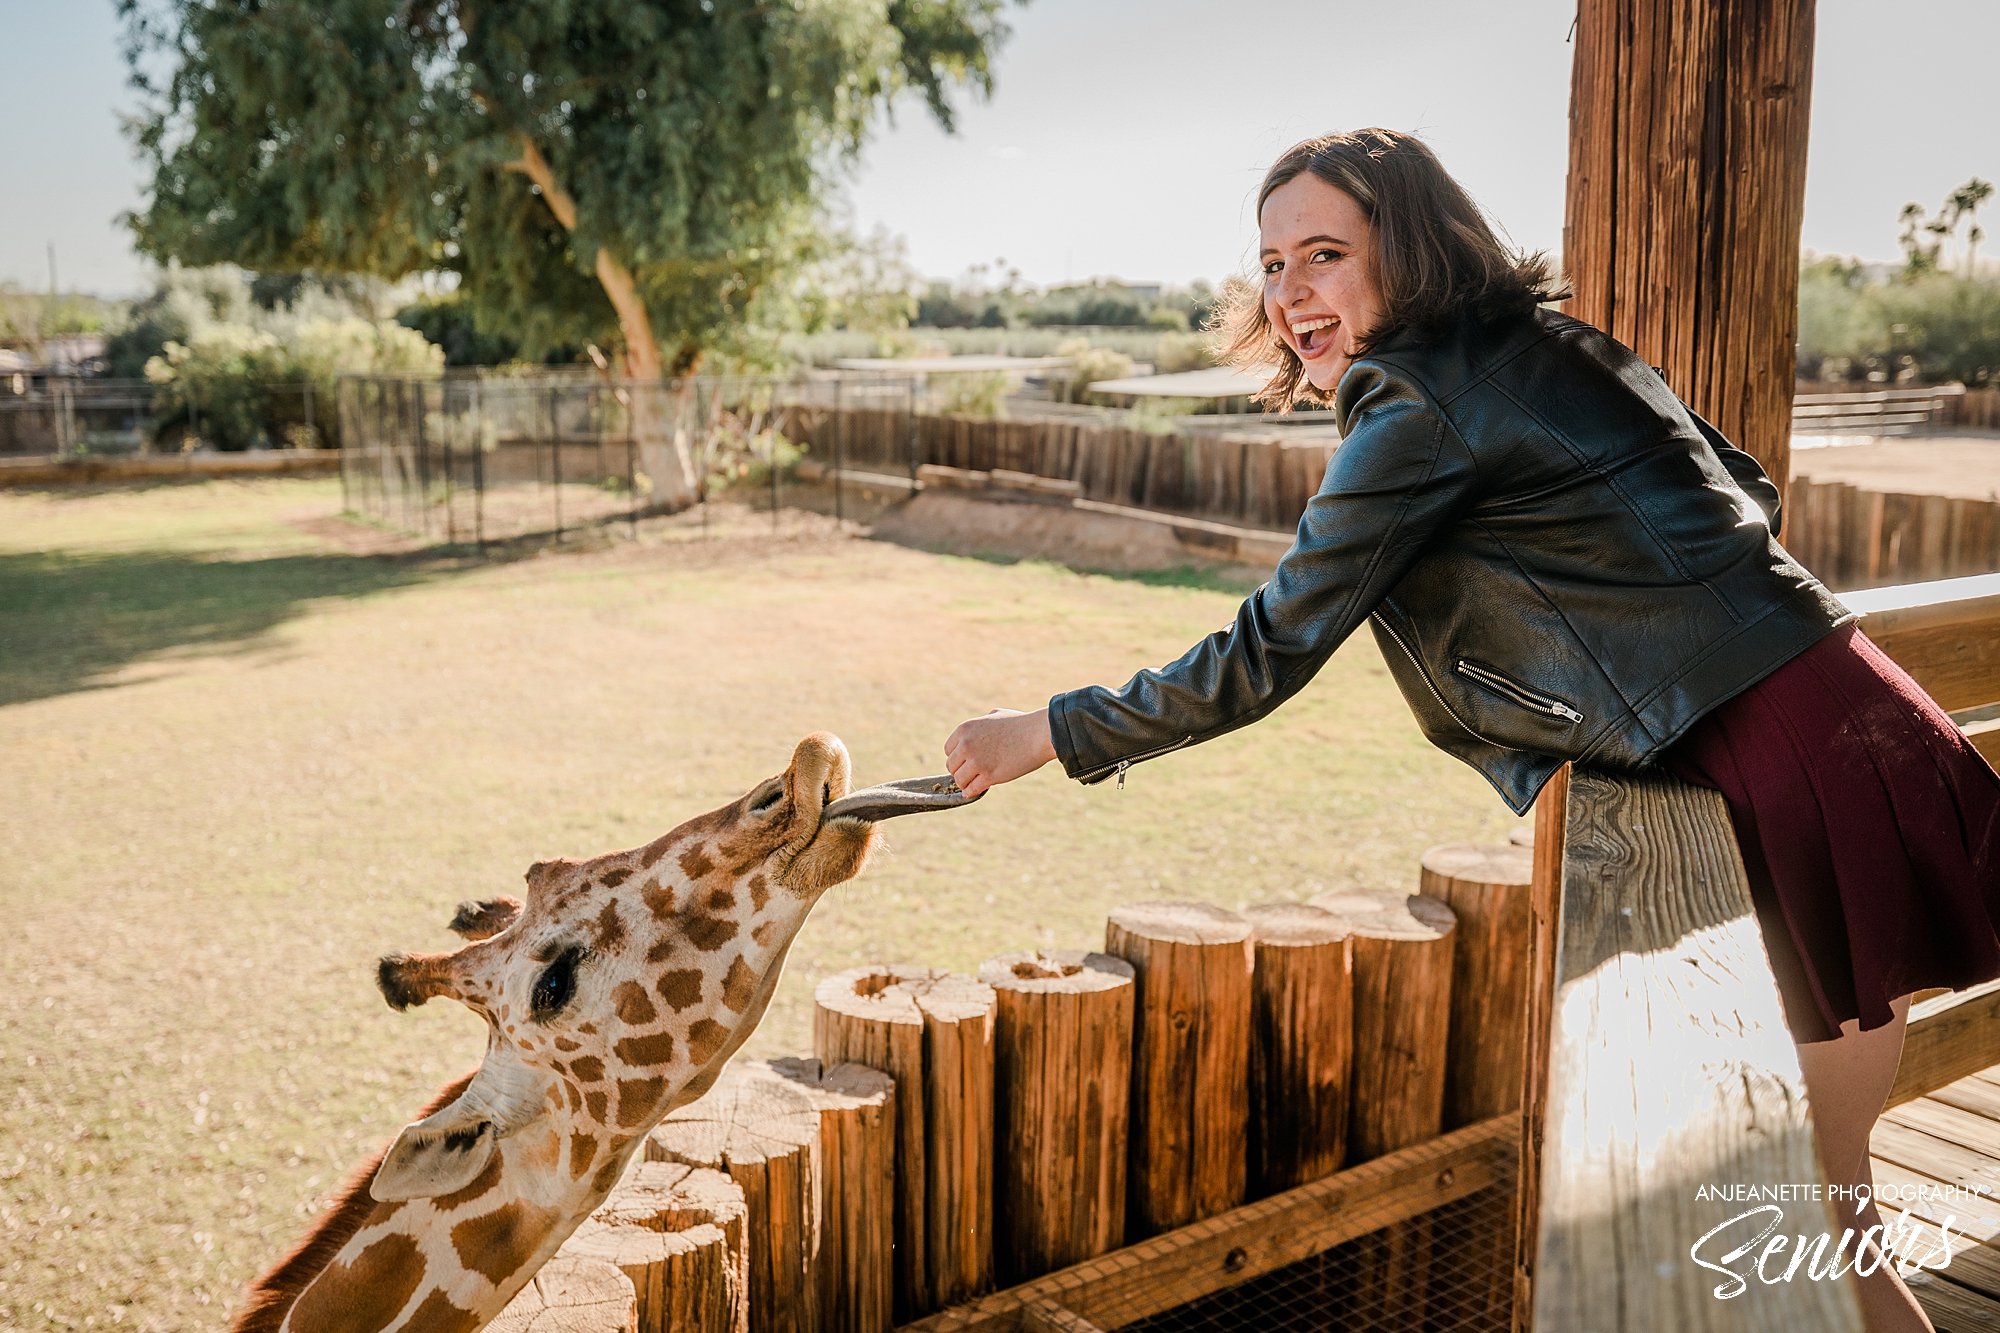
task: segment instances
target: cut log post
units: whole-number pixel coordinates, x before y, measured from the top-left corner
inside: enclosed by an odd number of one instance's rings
[[[602,1206],[565,1242],[558,1256],[607,1261],[622,1272],[636,1292],[638,1333],[748,1333],[746,1203],[743,1189],[721,1171],[671,1162],[643,1160],[636,1163]]]
[[[1353,1044],[1353,951],[1344,926],[1334,915],[1307,904],[1287,903],[1249,907],[1243,914],[1252,927],[1254,950],[1249,1142],[1251,1187],[1258,1198],[1292,1188],[1336,1172],[1345,1162]]]
[[[822,1333],[886,1333],[893,1326],[893,1269],[894,1159],[896,1116],[893,1079],[887,1073],[853,1062],[828,1065],[817,1059],[790,1058],[771,1061],[772,1071],[805,1089],[820,1113],[821,1242],[818,1263]]]
[[[818,1247],[818,1114],[805,1092],[756,1064],[729,1066],[711,1089],[698,1100],[672,1112],[647,1140],[649,1159],[720,1169],[742,1188],[746,1203],[749,1322],[751,1333],[819,1333],[816,1261]]]
[[[1349,1162],[1363,1162],[1441,1133],[1456,918],[1449,907],[1434,898],[1394,891],[1355,890],[1318,895],[1311,901],[1341,919],[1353,938],[1355,1051],[1349,1130]],[[1346,1272],[1342,1308],[1354,1326],[1404,1329],[1423,1328],[1433,1228],[1429,1216],[1396,1224],[1347,1244],[1333,1262]]]
[[[888,1073],[897,1084],[895,1220],[895,1318],[900,1323],[984,1293],[993,1286],[993,991],[974,978],[916,966],[898,965],[854,969],[825,979],[816,990],[814,1054],[827,1063],[854,1061]]]
[[[995,1081],[997,1142],[1005,1147],[996,1169],[995,1229],[1000,1280],[1009,1286],[1118,1248],[1124,1241],[1126,1145],[1129,1106],[1134,988],[1132,967],[1122,959],[1091,951],[1031,951],[1003,954],[980,965],[979,977],[997,993]]]
[[[1249,923],[1239,914],[1204,903],[1152,903],[1117,907],[1107,919],[1106,951],[1131,963],[1135,973],[1135,1014],[1127,1227],[1134,1240],[1200,1220],[1241,1204],[1246,1196],[1252,953]]]
[[[1448,904],[1456,917],[1443,1127],[1446,1131],[1519,1108],[1522,1097],[1528,999],[1533,849],[1522,845],[1445,844],[1427,850],[1421,860],[1420,892]],[[1477,1327],[1505,1329],[1511,1321],[1514,1239],[1512,1214],[1497,1218],[1484,1200],[1462,1200],[1439,1211],[1430,1282],[1432,1307],[1453,1300]]]
[[[1443,1129],[1448,1130],[1518,1108],[1520,1102],[1525,1014],[1527,998],[1526,945],[1530,928],[1529,900],[1534,855],[1529,847],[1461,844],[1444,844],[1427,850],[1421,859],[1420,894],[1445,903],[1455,916]]]
[[[549,1260],[486,1328],[494,1333],[637,1333],[637,1303],[633,1285],[616,1266],[603,1260],[560,1253]]]

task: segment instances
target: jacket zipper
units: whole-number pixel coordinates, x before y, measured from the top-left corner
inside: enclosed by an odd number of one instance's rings
[[[1375,620],[1411,661],[1412,665],[1440,707],[1460,726],[1470,735],[1486,744],[1508,750],[1518,750],[1519,747],[1504,745],[1485,736],[1463,719],[1443,696],[1431,680],[1417,656],[1387,618],[1377,615]]]
[[[1563,701],[1531,689],[1493,670],[1459,658],[1454,665],[1457,672],[1528,708],[1576,723],[1584,722],[1584,715]]]
[[[1195,737],[1188,735],[1174,742],[1143,753],[1122,759],[1093,773],[1082,776],[1077,780],[1084,785],[1092,785],[1115,775],[1119,790],[1124,788],[1125,772],[1132,764],[1156,757],[1193,743]]]

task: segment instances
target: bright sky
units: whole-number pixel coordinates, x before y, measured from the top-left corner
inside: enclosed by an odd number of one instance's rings
[[[1014,34],[999,56],[995,97],[965,110],[956,137],[943,136],[920,106],[907,106],[871,146],[850,192],[855,221],[904,235],[917,270],[945,278],[1002,258],[1038,285],[1099,275],[1175,283],[1238,271],[1252,251],[1251,197],[1263,167],[1288,144],[1315,132],[1377,124],[1420,132],[1520,246],[1555,249],[1561,237],[1572,4],[1559,0],[1376,0],[1038,0],[1008,11]],[[1896,258],[1896,212],[1909,200],[1931,208],[1972,175],[2000,181],[2000,84],[1991,67],[2000,43],[2000,7],[1989,0],[1910,0],[1891,11],[1862,0],[1820,0],[1804,245],[1878,260]],[[144,289],[147,272],[112,219],[142,201],[138,170],[117,128],[117,112],[131,106],[111,0],[0,0],[0,121],[7,129],[8,186],[0,194],[0,278],[46,288],[53,242],[61,286],[118,294]]]

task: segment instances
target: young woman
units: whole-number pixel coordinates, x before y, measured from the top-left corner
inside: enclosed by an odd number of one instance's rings
[[[1284,559],[1225,629],[1117,689],[1093,686],[1058,694],[1035,712],[1000,710],[959,724],[945,744],[951,774],[972,795],[1055,760],[1086,784],[1258,720],[1298,690],[1365,619],[1428,738],[1479,770],[1518,814],[1563,761],[1630,771],[1658,766],[1725,795],[1814,1109],[1823,1165],[1835,1183],[1872,1185],[1866,1145],[1896,1071],[1910,993],[1929,986],[1962,987],[2000,974],[2000,780],[1930,698],[1864,636],[1851,613],[1777,543],[1779,494],[1755,463],[1684,406],[1651,367],[1606,334],[1541,305],[1562,295],[1543,258],[1510,256],[1471,199],[1415,137],[1375,128],[1301,142],[1273,164],[1258,195],[1263,287],[1244,294],[1222,324],[1233,360],[1275,366],[1266,402],[1330,401],[1344,437]],[[1931,1329],[1889,1263],[1860,1285],[1874,1333]],[[1872,1202],[1842,1217],[1857,1233],[1882,1221]]]

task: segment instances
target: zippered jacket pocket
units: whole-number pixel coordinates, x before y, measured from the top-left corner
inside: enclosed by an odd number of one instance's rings
[[[1489,666],[1463,658],[1454,661],[1454,670],[1459,674],[1481,685],[1490,691],[1537,713],[1575,723],[1584,722],[1584,715],[1565,701],[1523,684]]]
[[[1124,771],[1133,764],[1162,755],[1194,743],[1194,737],[1189,735],[1163,746],[1104,765],[1098,769],[1078,776],[1077,781],[1084,785],[1091,785],[1116,775],[1122,788]]]

